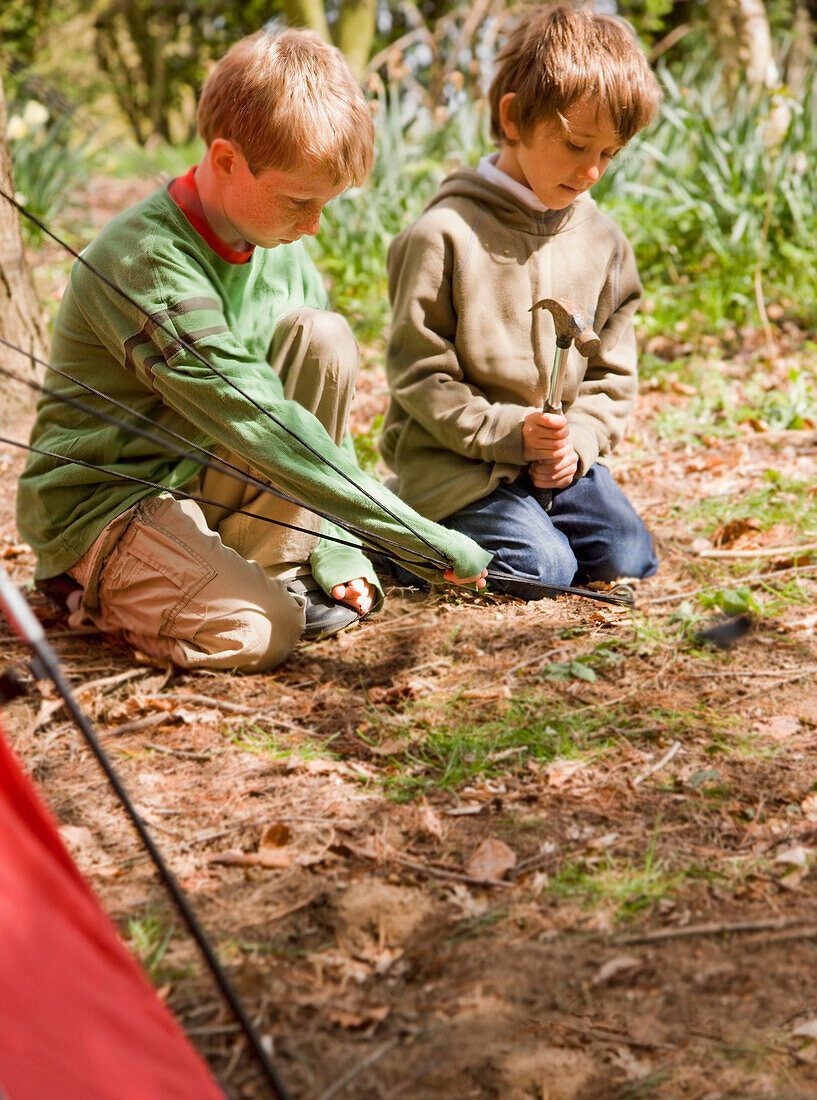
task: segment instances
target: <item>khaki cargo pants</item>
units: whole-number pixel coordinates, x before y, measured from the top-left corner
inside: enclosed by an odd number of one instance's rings
[[[153,660],[189,668],[231,669],[253,673],[271,669],[290,656],[304,627],[304,597],[289,592],[282,579],[302,571],[317,540],[321,518],[221,472],[205,469],[189,491],[220,503],[221,508],[163,495],[146,499],[110,523],[69,573],[83,588],[81,607],[69,618],[73,627],[90,620],[102,630],[122,637]],[[336,314],[304,308],[287,315],[275,329],[270,362],[281,377],[286,398],[299,402],[317,417],[338,445],[345,434],[359,363],[358,346],[346,322]],[[238,508],[303,527],[313,534],[294,532],[265,521],[235,514]],[[224,451],[224,456],[243,470],[254,473],[245,463]]]

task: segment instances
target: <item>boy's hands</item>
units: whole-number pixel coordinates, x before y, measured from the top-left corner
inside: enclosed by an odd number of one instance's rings
[[[348,604],[362,617],[370,611],[374,604],[377,594],[373,586],[362,577],[348,582],[334,586],[331,592],[332,599]],[[467,578],[460,578],[455,576],[453,570],[449,569],[445,573],[445,579],[459,585],[476,584],[477,589],[483,589],[486,585],[486,570],[475,576]]]
[[[340,602],[344,602],[353,608],[361,617],[366,615],[373,607],[376,597],[376,590],[365,578],[358,578],[343,584],[339,584],[333,587],[331,593],[332,598]]]
[[[564,414],[535,411],[527,415],[523,423],[523,456],[529,464],[529,473],[534,486],[538,488],[564,488],[571,484],[578,468],[578,455],[569,440],[569,428]]]

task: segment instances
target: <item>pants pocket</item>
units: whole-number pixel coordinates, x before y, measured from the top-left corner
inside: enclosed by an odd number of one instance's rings
[[[201,624],[201,610],[195,611],[189,606],[198,593],[216,577],[216,571],[210,562],[183,540],[148,522],[138,512],[102,570],[99,582],[99,600],[107,624],[129,633],[154,637],[189,638]]]

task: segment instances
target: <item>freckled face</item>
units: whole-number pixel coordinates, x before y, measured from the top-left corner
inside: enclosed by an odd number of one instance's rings
[[[305,235],[316,235],[319,230],[321,212],[326,204],[347,188],[348,182],[336,183],[333,177],[319,174],[309,167],[301,167],[288,171],[267,168],[254,177],[243,156],[238,154],[235,167],[221,192],[221,211],[234,234],[232,246],[240,248],[243,241],[266,249],[293,242]]]
[[[600,179],[622,146],[610,117],[606,112],[597,114],[596,106],[587,99],[577,101],[563,114],[569,126],[565,130],[558,121],[544,120],[538,123],[525,141],[511,118],[513,94],[504,97],[499,111],[507,137],[517,143],[502,147],[497,164],[499,169],[531,189],[546,207],[556,210],[563,209]]]

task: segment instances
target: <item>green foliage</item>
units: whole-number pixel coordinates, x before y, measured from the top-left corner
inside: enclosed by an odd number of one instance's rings
[[[411,105],[393,89],[381,89],[374,101],[378,157],[367,185],[347,191],[325,209],[320,235],[311,242],[314,258],[330,283],[333,305],[352,321],[358,336],[364,343],[380,338],[388,319],[389,307],[386,285],[386,254],[393,237],[418,217],[448,171],[459,162],[473,163],[490,148],[486,115],[470,102],[438,126],[428,113],[415,114]]]
[[[362,432],[353,432],[352,436],[357,462],[361,469],[376,477],[378,466],[380,462],[380,457],[377,445],[377,440],[383,424],[383,414],[378,414],[374,419],[368,431]]]
[[[691,530],[700,530],[709,535],[718,527],[736,520],[749,520],[762,531],[778,525],[805,532],[807,537],[817,531],[817,488],[812,481],[782,476],[778,471],[769,470],[763,484],[738,496],[719,496],[703,499],[685,508]]]
[[[4,63],[4,83],[6,87],[6,94],[10,96],[21,90],[25,80],[25,69],[35,58],[39,36],[46,19],[53,23],[59,23],[70,14],[68,9],[47,0],[4,0],[0,10],[0,58]]]
[[[643,862],[619,858],[606,854],[594,862],[584,861],[566,865],[549,881],[548,890],[550,896],[575,899],[588,908],[610,910],[614,919],[619,923],[633,918],[663,898],[671,897],[678,892],[685,879],[684,872],[671,870],[655,858],[652,844]]]
[[[630,0],[620,0],[618,7],[618,12],[631,22],[639,34],[648,40],[666,32],[676,22],[673,18],[677,6],[674,0],[638,0],[634,2]]]
[[[701,594],[701,602],[704,608],[715,608],[730,616],[735,616],[750,613],[757,613],[760,609],[749,588],[743,587],[735,590],[731,589],[722,589],[712,592]]]
[[[683,361],[663,362],[650,355],[642,356],[641,377],[652,389],[671,389],[682,380],[690,395],[685,403],[670,402],[655,415],[654,427],[660,438],[673,440],[677,445],[696,444],[710,437],[731,438],[739,436],[747,425],[766,431],[802,430],[817,422],[817,358],[810,357],[807,346],[800,357],[799,366],[789,370],[787,375],[773,374],[765,364],[745,377],[733,377],[718,358],[692,356]]]
[[[127,927],[127,938],[129,947],[139,960],[152,983],[157,986],[188,976],[190,972],[189,966],[181,968],[170,966],[164,961],[175,931],[174,925],[165,923],[157,913],[148,913],[144,917],[129,919]]]
[[[78,136],[71,114],[53,114],[35,99],[10,104],[7,133],[13,164],[15,187],[19,201],[48,226],[55,221],[69,203],[76,192],[87,180],[94,161],[92,138]],[[21,222],[24,238],[31,246],[40,243],[43,233],[24,217]]]
[[[811,70],[800,103],[783,90],[757,98],[745,87],[730,101],[716,68],[700,59],[676,75],[665,65],[658,71],[666,94],[658,123],[620,155],[615,166],[594,189],[594,198],[618,221],[634,245],[644,280],[657,308],[644,320],[648,328],[666,332],[667,322],[685,319],[696,308],[709,326],[719,331],[755,318],[753,274],[760,261],[765,292],[792,300],[799,315],[810,323],[817,319],[814,296],[810,291],[810,254],[817,226],[817,202],[807,166],[813,162],[817,145],[817,82]]]

